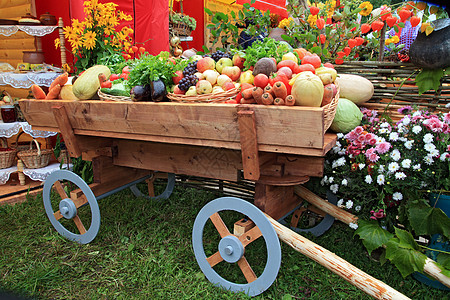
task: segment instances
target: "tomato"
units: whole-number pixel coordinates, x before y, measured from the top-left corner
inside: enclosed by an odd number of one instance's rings
[[[268,76],[262,73],[259,74],[255,76],[253,81],[254,85],[263,89],[266,87],[269,82],[269,80]]]
[[[123,78],[124,80],[128,80],[129,73],[122,73],[120,76],[120,78]]]
[[[312,64],[306,63],[305,64],[301,63],[303,64],[299,66],[299,73],[302,72],[306,71],[310,71],[315,74],[315,69],[316,69]]]
[[[112,81],[119,79],[121,77],[117,74],[111,74],[109,80]]]
[[[313,65],[314,68],[317,68],[321,66],[321,61],[320,57],[316,54],[313,54],[309,55],[305,55],[302,60],[301,63],[302,65],[306,64],[310,64]]]
[[[130,71],[129,66],[125,66],[122,70],[122,73],[130,73]]]
[[[105,81],[101,83],[101,88],[111,88],[112,86],[112,82],[109,80]]]

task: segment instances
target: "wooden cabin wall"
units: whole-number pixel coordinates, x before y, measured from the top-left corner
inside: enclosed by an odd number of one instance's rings
[[[6,36],[0,35],[0,62],[5,62],[11,64],[15,69],[18,64],[22,62],[23,55],[23,51],[36,51],[35,37],[28,35],[24,32],[18,31],[17,33],[10,36]],[[0,19],[18,20],[27,13],[31,13],[32,15],[36,15],[35,4],[35,0],[0,0]],[[28,89],[15,89],[9,86],[0,86],[0,90],[6,90],[14,97],[25,98],[28,94]]]

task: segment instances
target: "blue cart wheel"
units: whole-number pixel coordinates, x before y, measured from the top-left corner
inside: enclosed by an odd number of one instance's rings
[[[168,173],[168,175],[167,184],[165,189],[164,192],[156,196],[152,197],[141,192],[137,186],[133,184],[130,188],[133,194],[137,197],[143,197],[150,200],[157,200],[159,201],[168,199],[171,195],[173,191],[175,184],[175,174],[171,173]]]
[[[52,225],[60,234],[68,239],[82,244],[86,244],[92,241],[96,236],[99,230],[100,224],[100,210],[95,196],[90,188],[83,179],[71,171],[65,170],[57,170],[49,175],[44,183],[43,192],[43,200],[46,213]],[[83,193],[87,201],[82,201],[83,197],[76,199],[71,199],[65,190],[61,181],[69,181],[77,186]],[[90,227],[86,230],[82,221],[78,214],[80,208],[89,204],[91,213],[91,222]],[[51,201],[51,195],[52,187],[54,187],[60,198],[58,206],[59,210],[54,211]],[[74,233],[67,229],[61,222],[66,219],[74,222],[79,233]]]
[[[323,234],[333,225],[335,218],[328,214],[326,214],[320,223],[313,227],[304,229],[292,226],[290,226],[286,220],[286,217],[281,218],[283,219],[278,220],[278,222],[288,227],[292,230],[298,233],[306,233],[308,232],[312,234],[317,237],[322,235]],[[337,196],[331,193],[327,193],[327,201],[335,205],[337,204]],[[291,215],[291,212],[290,214],[287,215]]]
[[[276,278],[281,264],[281,248],[279,240],[275,231],[269,220],[265,216],[257,207],[250,203],[241,199],[233,197],[221,197],[210,202],[201,209],[195,220],[193,228],[193,247],[196,259],[202,271],[210,282],[229,290],[236,292],[244,292],[250,296],[255,296],[260,294],[270,287]],[[261,236],[264,238],[267,254],[267,258],[264,270],[259,277],[256,276],[244,255],[246,246]],[[239,237],[230,233],[219,214],[219,212],[228,210],[238,212],[244,215],[257,225]],[[209,218],[220,235],[221,239],[217,246],[219,250],[207,258],[204,250],[203,237],[204,227]],[[213,267],[220,263],[227,263],[232,264],[237,263],[247,282],[246,284],[235,283],[222,278]]]

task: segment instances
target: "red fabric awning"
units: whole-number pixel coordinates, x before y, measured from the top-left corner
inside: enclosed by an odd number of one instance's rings
[[[271,13],[276,14],[280,16],[285,18],[289,16],[288,15],[286,7],[286,0],[256,0],[255,4],[250,5],[260,10],[267,11],[268,9]],[[250,0],[237,0],[236,3],[239,4],[249,3],[252,1]]]

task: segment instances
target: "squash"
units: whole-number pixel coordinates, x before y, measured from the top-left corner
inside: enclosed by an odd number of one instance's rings
[[[97,92],[100,87],[100,83],[98,77],[99,74],[101,73],[105,74],[108,79],[111,74],[109,67],[102,65],[96,65],[89,68],[82,73],[73,84],[72,90],[74,95],[81,100],[91,99]]]
[[[73,85],[69,84],[65,84],[67,85],[62,86],[60,93],[60,99],[67,100],[79,100],[73,93]]]
[[[348,99],[355,103],[355,104],[360,105],[370,100],[374,92],[374,87],[371,81],[363,77],[358,75],[348,74],[339,74],[339,76],[335,79],[340,88],[340,97]]]
[[[304,71],[297,77],[292,87],[291,93],[295,100],[296,105],[316,107],[320,107],[321,105],[324,92],[324,86],[320,78],[309,71]]]

